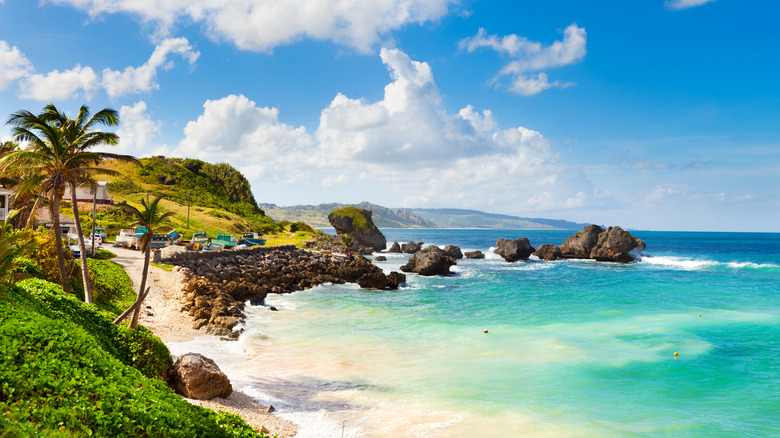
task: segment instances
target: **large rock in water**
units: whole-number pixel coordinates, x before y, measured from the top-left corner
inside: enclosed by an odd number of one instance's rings
[[[186,397],[196,399],[210,399],[216,397],[228,398],[232,392],[232,387],[227,377],[218,367],[214,361],[198,353],[189,353],[179,357],[174,364],[173,373],[173,386],[176,391]]]
[[[502,238],[496,242],[497,248],[493,251],[509,262],[514,262],[523,259],[528,259],[535,249],[530,244],[529,240],[526,238],[520,238],[513,240],[506,240]]]
[[[424,249],[417,252],[409,259],[408,263],[399,268],[405,272],[415,272],[421,275],[427,276],[438,275],[449,275],[453,273],[448,269],[457,263],[441,249],[435,245],[431,245]]]
[[[554,245],[550,244],[543,244],[538,247],[534,253],[539,259],[547,261],[553,261],[558,259],[562,257],[562,254],[560,248]]]
[[[643,250],[647,247],[641,239],[637,239],[628,232],[617,226],[609,228],[600,234],[597,243],[590,253],[590,258],[599,261],[607,261],[623,263],[628,263],[635,260],[629,253],[636,248]]]
[[[401,251],[404,253],[409,254],[413,254],[421,250],[422,248],[423,242],[417,242],[411,241],[401,245]]]
[[[402,251],[400,246],[398,242],[394,242],[391,246],[387,251],[389,253],[401,253]]]
[[[444,249],[443,248],[444,252],[455,260],[461,259],[463,258],[463,254],[461,250],[462,249],[457,246],[453,245],[447,245]]]
[[[599,239],[599,235],[605,230],[597,225],[588,225],[583,230],[571,236],[559,247],[563,258],[578,258],[583,259],[590,258],[591,251],[595,248]]]
[[[339,236],[349,234],[360,246],[371,248],[375,251],[380,251],[386,249],[386,238],[375,225],[372,220],[372,212],[366,209],[353,207],[352,206],[332,211],[328,216],[329,221],[336,231]]]
[[[465,257],[468,259],[484,259],[485,257],[484,253],[478,250],[474,251],[468,252],[465,252]]]

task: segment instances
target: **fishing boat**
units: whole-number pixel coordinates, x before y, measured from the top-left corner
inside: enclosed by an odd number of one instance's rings
[[[139,238],[135,229],[131,228],[126,228],[121,230],[115,241],[115,246],[120,246],[126,248],[130,248],[134,249],[138,247]]]
[[[216,246],[221,246],[226,248],[230,248],[234,247],[238,244],[238,240],[230,234],[226,233],[218,233],[215,239],[212,239],[212,244]]]
[[[207,232],[205,231],[196,231],[195,233],[194,231],[191,241],[191,243],[197,243],[202,244],[206,243],[210,240],[207,236]]]
[[[105,227],[100,226],[96,226],[94,229],[94,235],[99,236],[104,240],[108,237]]]
[[[182,240],[182,236],[175,230],[171,230],[166,232],[160,232],[154,233],[151,244],[152,249],[157,249],[169,246],[178,244]]]
[[[258,233],[250,232],[244,232],[239,240],[238,238],[238,244],[240,245],[242,244],[247,246],[251,246],[264,245],[265,241]]]

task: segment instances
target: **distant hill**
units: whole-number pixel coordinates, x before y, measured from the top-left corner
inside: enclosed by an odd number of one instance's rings
[[[261,204],[261,207],[269,217],[276,221],[304,222],[316,228],[331,228],[327,216],[331,211],[352,205],[373,211],[372,220],[379,228],[435,228],[436,224],[425,220],[406,209],[392,209],[365,202],[357,204],[330,203],[317,205],[298,205],[287,207],[279,207],[273,204]]]
[[[325,229],[331,227],[326,216],[332,211],[350,205],[368,209],[373,211],[373,221],[379,228],[469,228],[550,230],[559,229],[570,230],[581,229],[586,225],[563,220],[536,218],[525,218],[513,216],[489,213],[475,210],[453,209],[393,209],[366,202],[362,202],[358,204],[348,204],[332,203],[316,205],[299,205],[287,207],[280,207],[273,204],[263,204],[259,205],[267,215],[276,221],[286,221],[293,222],[302,221],[312,226]]]
[[[538,218],[528,218],[483,212],[477,210],[455,209],[410,209],[414,214],[443,228],[478,228],[501,229],[515,229],[554,230],[558,229],[567,230],[579,230],[590,224],[578,223],[562,220]]]

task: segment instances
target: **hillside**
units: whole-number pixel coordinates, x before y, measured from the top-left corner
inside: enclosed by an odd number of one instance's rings
[[[139,207],[142,199],[164,196],[161,206],[167,211],[173,211],[176,215],[165,225],[176,229],[187,237],[197,230],[204,230],[213,235],[218,232],[236,233],[252,231],[266,234],[278,231],[278,225],[259,208],[252,194],[250,185],[244,176],[233,167],[225,163],[213,164],[197,160],[160,157],[140,158],[141,165],[112,161],[103,162],[102,167],[118,172],[121,176],[104,177],[109,183],[109,192],[116,202],[126,201]],[[110,228],[118,228],[128,225],[128,220],[118,208],[101,207],[98,213],[98,224]],[[91,218],[91,207],[88,213]]]
[[[451,209],[396,209],[388,208],[366,202],[362,202],[353,206],[369,209],[373,211],[373,221],[380,228],[479,228],[548,230],[559,229],[569,230],[580,229],[587,225],[563,220],[538,218],[525,218],[513,216],[489,213],[475,210]],[[291,222],[302,221],[317,228],[331,228],[326,216],[330,211],[348,206],[352,204],[329,203],[317,205],[299,205],[288,207],[280,207],[273,204],[261,204],[261,206],[270,217],[277,221],[287,221]]]
[[[392,209],[365,202],[357,204],[349,204],[331,203],[315,205],[299,205],[288,207],[279,207],[273,204],[262,204],[261,207],[265,210],[266,214],[276,221],[286,221],[293,222],[302,221],[316,228],[326,229],[331,227],[327,217],[331,211],[352,205],[373,211],[372,220],[379,228],[432,228],[437,226],[406,209]]]

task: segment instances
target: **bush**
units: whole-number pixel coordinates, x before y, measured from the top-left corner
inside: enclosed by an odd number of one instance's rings
[[[295,222],[290,225],[290,231],[292,232],[296,232],[300,231],[305,232],[314,233],[314,229],[310,226],[307,224],[303,222]]]
[[[104,260],[88,258],[87,261],[92,289],[92,295],[94,304],[100,308],[118,315],[133,303],[136,298],[136,294],[133,288],[132,281],[122,266],[115,262]]]

